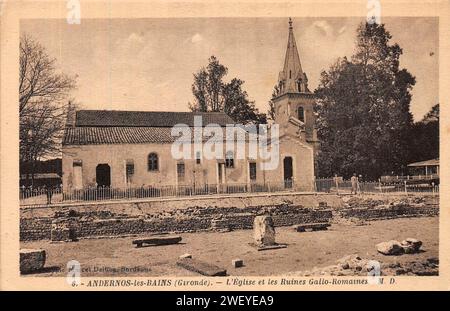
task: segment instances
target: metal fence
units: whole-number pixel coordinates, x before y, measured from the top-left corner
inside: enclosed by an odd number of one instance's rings
[[[437,174],[429,174],[425,175],[409,175],[403,176],[399,175],[395,176],[381,176],[380,180],[382,181],[380,182],[388,182],[405,181],[428,180],[434,180],[439,179],[439,175]]]
[[[417,179],[403,180],[392,182],[394,181],[387,182],[380,179],[379,181],[369,182],[358,182],[356,185],[356,193],[385,193],[394,192],[411,193],[420,192],[439,193],[439,185],[432,182],[417,182]],[[315,183],[317,192],[336,193],[352,193],[352,182],[348,180],[336,180],[332,178],[326,178],[324,179],[316,179]]]
[[[20,187],[20,205],[45,205],[57,203],[68,202],[96,201],[130,199],[157,198],[184,197],[206,195],[228,194],[251,193],[265,193],[295,191],[309,191],[312,189],[303,189],[296,187],[293,181],[289,180],[284,182],[276,183],[271,182],[262,184],[256,183],[207,184],[201,186],[181,185],[153,186],[132,187],[126,188],[95,187],[76,190],[64,190],[62,186],[50,188],[41,187],[43,188]]]
[[[262,184],[256,183],[208,184],[200,186],[182,185],[152,186],[122,188],[96,187],[74,190],[64,189],[62,186],[47,188],[20,187],[20,205],[45,206],[51,204],[67,202],[87,202],[92,201],[127,200],[149,198],[188,197],[192,196],[249,193],[268,193],[298,191],[312,191],[312,187],[315,192],[326,193],[334,193],[343,194],[352,192],[352,182],[341,179],[337,181],[332,178],[326,178],[324,179],[316,179],[313,186],[307,189],[297,187],[292,180],[277,183],[271,182]],[[421,183],[405,181],[397,182],[358,182],[357,187],[357,193],[382,193],[399,192],[403,193],[420,192],[439,193],[439,185],[432,183]]]

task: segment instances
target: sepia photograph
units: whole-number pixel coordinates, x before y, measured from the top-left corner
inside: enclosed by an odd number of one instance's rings
[[[296,10],[282,14],[221,15],[188,13],[137,17],[130,2],[130,16],[88,14],[79,1],[61,1],[62,15],[28,15],[17,20],[14,44],[2,40],[2,49],[7,46],[17,72],[2,72],[2,81],[11,80],[7,103],[2,100],[2,130],[17,123],[17,129],[2,133],[2,189],[3,203],[3,225],[7,216],[10,230],[3,227],[2,240],[17,240],[16,247],[8,246],[19,283],[59,281],[58,289],[119,287],[213,289],[276,286],[286,290],[310,286],[394,286],[400,277],[403,282],[438,281],[446,268],[440,222],[450,215],[440,204],[441,192],[448,188],[440,180],[447,168],[440,169],[441,136],[440,109],[442,101],[442,19],[435,15],[383,15],[377,1],[369,1],[364,14],[308,15]],[[10,4],[6,1],[0,12],[6,13]]]
[[[74,259],[88,275],[151,275],[155,276],[204,275],[367,275],[368,267],[390,275],[438,275],[439,156],[438,45],[437,18],[386,18],[383,25],[357,18],[210,18],[196,19],[86,20],[75,29],[64,20],[25,20],[21,22],[20,55],[20,210],[21,271],[44,276],[67,274],[67,263]]]

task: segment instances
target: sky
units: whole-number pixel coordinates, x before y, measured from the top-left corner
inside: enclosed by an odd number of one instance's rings
[[[67,23],[65,19],[30,19],[21,21],[21,34],[27,33],[45,47],[49,55],[57,59],[58,70],[77,77],[77,89],[70,94],[83,109],[137,110],[152,111],[188,111],[188,103],[193,101],[191,88],[194,73],[207,64],[208,58],[214,54],[228,69],[227,82],[235,77],[245,80],[244,88],[261,112],[266,112],[268,101],[283,65],[288,33],[288,18],[150,18],[146,19],[82,19],[79,25]],[[411,105],[411,111],[416,121],[420,120],[438,100],[438,19],[430,17],[385,17],[382,21],[392,36],[391,42],[397,42],[403,49],[400,65],[410,71],[416,78]],[[354,51],[357,25],[364,19],[356,17],[339,18],[293,18],[293,26],[302,66],[308,77],[310,90],[314,90],[318,85],[321,72],[328,69],[339,57],[350,57]]]

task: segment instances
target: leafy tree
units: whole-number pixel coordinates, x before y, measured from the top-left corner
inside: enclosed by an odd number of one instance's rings
[[[50,156],[56,156],[61,150],[61,140],[69,106],[67,99],[68,94],[76,85],[75,79],[57,71],[56,64],[56,59],[50,57],[44,47],[25,34],[20,40],[19,94],[19,110],[20,128],[19,132],[20,146],[20,166],[31,168],[26,172],[28,180],[30,174],[33,181],[35,164],[41,159]]]
[[[192,85],[192,90],[195,100],[193,104],[189,104],[189,108],[193,111],[201,111],[205,112],[210,111],[214,112],[221,111],[226,113],[237,122],[242,123],[266,123],[266,118],[265,114],[260,114],[254,103],[248,99],[248,93],[242,87],[245,82],[237,78],[233,78],[229,83],[222,81],[228,72],[228,68],[221,64],[215,56],[211,56],[208,61],[208,66],[201,68],[198,72],[194,74],[194,81]]]
[[[269,100],[268,104],[269,108],[267,113],[267,117],[272,120],[276,119],[275,118],[275,106],[273,100],[273,98],[275,98],[279,92],[278,85],[275,85],[274,88],[271,99]]]
[[[433,106],[430,111],[426,114],[421,122],[425,123],[434,122],[439,122],[439,114],[440,110],[439,108],[439,104],[437,104]]]
[[[412,127],[410,138],[410,147],[411,149],[409,162],[415,162],[439,158],[439,104],[436,104],[424,117],[421,121],[415,123]]]
[[[411,97],[411,91],[416,79],[405,69],[399,69],[399,57],[403,53],[398,44],[390,44],[391,36],[382,24],[371,23],[362,23],[357,30],[356,50],[350,61],[346,58],[338,59],[328,71],[322,72],[320,83],[316,91],[318,99],[316,107],[318,135],[321,142],[321,148],[318,161],[319,176],[330,176],[336,173],[349,177],[352,173],[362,174],[367,178],[374,179],[383,174],[402,171],[406,166],[409,157],[408,150],[408,137],[412,123],[412,116],[409,109]]]

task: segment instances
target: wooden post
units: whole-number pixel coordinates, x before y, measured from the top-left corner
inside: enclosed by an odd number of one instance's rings
[[[407,194],[407,183],[408,182],[404,181],[404,186],[405,194]]]

